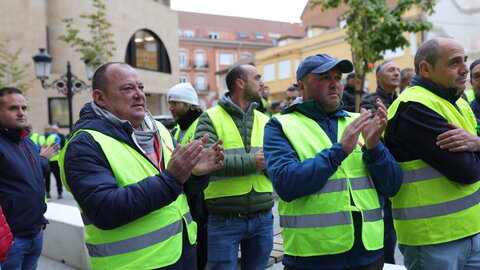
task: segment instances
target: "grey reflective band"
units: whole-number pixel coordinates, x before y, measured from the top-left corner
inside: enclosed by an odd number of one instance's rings
[[[81,212],[81,217],[84,224],[84,226],[92,225],[92,223],[89,219],[85,214],[86,213]]]
[[[373,222],[378,221],[383,219],[382,213],[382,209],[380,208],[375,208],[377,209],[363,210],[362,209],[364,222]]]
[[[444,177],[444,175],[442,174],[437,170],[432,167],[426,167],[420,169],[407,171],[403,171],[403,178],[402,183],[408,183],[419,182],[427,180],[436,179],[434,178]]]
[[[85,213],[82,212],[81,215],[82,220],[84,224],[84,226],[92,225],[93,224],[88,218],[85,214]],[[190,224],[193,220],[192,216],[190,212],[188,212],[182,216],[186,217],[185,218],[187,222],[187,224]]]
[[[192,216],[190,212],[188,212],[182,216],[186,217],[185,218],[187,222],[187,224],[190,224],[193,220]]]
[[[345,178],[341,178],[339,179],[329,179],[326,183],[324,187],[320,190],[312,194],[312,195],[332,193],[335,192],[343,191],[347,190],[346,182]],[[359,177],[357,178],[350,178],[351,185],[353,190],[373,189],[373,187],[369,177]]]
[[[366,177],[350,178],[351,185],[353,190],[359,190],[370,189],[374,189],[372,182],[369,176],[364,176]]]
[[[334,226],[351,224],[350,213],[349,211],[340,212],[323,214],[320,214],[295,216],[280,215],[280,227],[285,228],[310,228],[329,227]]]
[[[346,183],[345,178],[341,178],[339,179],[329,179],[326,183],[323,188],[316,192],[311,195],[313,195],[330,193],[342,191],[347,190],[347,186]]]
[[[162,242],[166,240],[174,235],[182,232],[182,222],[183,221],[179,220],[165,227],[149,233],[128,239],[123,240],[115,242],[108,243],[95,245],[86,243],[87,248],[91,257],[104,257],[118,255],[127,253],[139,250],[145,248],[149,247]]]
[[[213,182],[228,179],[233,179],[247,177],[253,175],[264,175],[263,171],[256,171],[256,172],[250,175],[241,176],[235,177],[228,177],[222,176],[223,177],[217,176],[211,176],[209,180],[209,182]]]
[[[224,149],[224,153],[227,154],[246,154],[246,152],[245,148],[233,148],[231,149]],[[251,147],[250,152],[252,154],[260,150],[263,150],[263,147]]]
[[[260,150],[263,150],[263,147],[251,147],[250,152],[250,153],[254,153]]]
[[[404,208],[398,208],[392,209],[392,215],[395,220],[412,220],[419,219],[436,217],[441,216],[452,214],[469,208],[477,205],[480,201],[480,190],[477,191],[465,197],[450,201],[436,204],[423,206]]]
[[[235,148],[231,149],[224,149],[225,156],[227,154],[246,154],[246,152],[244,148]]]

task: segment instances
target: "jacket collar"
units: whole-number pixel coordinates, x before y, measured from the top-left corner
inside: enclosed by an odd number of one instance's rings
[[[30,130],[25,128],[26,129],[8,129],[0,126],[0,134],[1,134],[9,138],[15,142],[17,143],[26,137],[30,132]]]
[[[410,86],[419,86],[424,88],[438,96],[448,101],[453,104],[461,97],[461,93],[457,95],[457,89],[455,88],[450,88],[446,89],[435,84],[434,83],[424,79],[417,75],[415,75],[411,82]]]
[[[311,118],[314,120],[321,120],[326,118],[349,117],[351,116],[348,113],[340,109],[340,105],[337,110],[333,112],[328,114],[324,112],[324,111],[316,100],[311,100],[305,101],[301,98],[297,98],[293,104],[283,110],[282,113],[287,113],[297,111],[301,113],[307,117]]]
[[[380,97],[386,100],[395,100],[398,96],[397,92],[395,90],[393,93],[389,94],[385,91],[379,86],[377,86],[376,92],[378,95]]]

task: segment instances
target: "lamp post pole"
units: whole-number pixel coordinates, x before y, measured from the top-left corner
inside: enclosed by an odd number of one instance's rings
[[[67,62],[67,73],[63,75],[59,78],[55,80],[50,84],[45,83],[45,80],[50,76],[51,63],[52,57],[42,48],[38,54],[33,57],[35,65],[35,70],[37,78],[41,80],[41,84],[44,89],[48,89],[51,88],[55,89],[60,93],[65,95],[67,99],[68,111],[68,124],[70,132],[73,130],[73,118],[72,101],[74,94],[91,88],[85,82],[81,80],[71,72],[71,68],[70,61]],[[94,66],[87,65],[87,76],[90,81],[94,70]]]
[[[66,84],[67,86],[66,91],[65,95],[66,94],[68,104],[69,124],[69,131],[72,132],[73,128],[73,119],[72,106],[73,90],[73,86],[71,68],[70,61],[68,61],[67,64],[67,71],[66,76],[67,80]]]

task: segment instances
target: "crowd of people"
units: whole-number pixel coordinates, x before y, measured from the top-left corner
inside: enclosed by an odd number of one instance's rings
[[[46,127],[44,135],[29,134],[26,113],[27,103],[20,89],[0,88],[0,211],[0,227],[5,228],[5,220],[13,236],[0,238],[0,250],[10,249],[0,269],[35,269],[42,245],[42,233],[47,223],[43,215],[46,209],[45,197],[49,195],[49,181],[45,192],[44,174],[51,169],[76,200],[85,226],[85,241],[92,269],[206,269],[237,269],[265,269],[273,246],[273,192],[278,193],[278,211],[284,250],[283,264],[285,270],[328,269],[382,269],[385,263],[395,263],[394,252],[397,240],[407,269],[480,269],[480,141],[477,121],[480,117],[480,59],[466,66],[467,57],[461,44],[451,38],[437,37],[423,43],[417,50],[412,68],[401,70],[392,59],[380,63],[375,70],[377,89],[371,93],[356,89],[352,63],[347,59],[338,60],[324,53],[306,57],[296,70],[297,83],[286,89],[283,100],[269,101],[269,87],[264,85],[260,72],[253,65],[240,65],[229,69],[226,78],[227,91],[219,100],[218,105],[203,111],[194,88],[190,83],[178,83],[167,92],[168,107],[177,125],[170,132],[147,111],[144,86],[136,70],[127,64],[116,62],[103,65],[93,74],[92,101],[84,105],[74,129],[66,143],[55,127]],[[355,113],[355,95],[361,95],[360,111]],[[469,72],[473,90],[464,91]],[[62,183],[56,183],[60,199],[62,192]],[[348,74],[343,85],[342,74]]]

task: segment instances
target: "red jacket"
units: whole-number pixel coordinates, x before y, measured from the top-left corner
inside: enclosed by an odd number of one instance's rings
[[[1,206],[0,207],[0,262],[2,262],[6,260],[8,256],[8,252],[12,244],[13,240],[13,236],[11,232],[10,228],[4,215]]]

